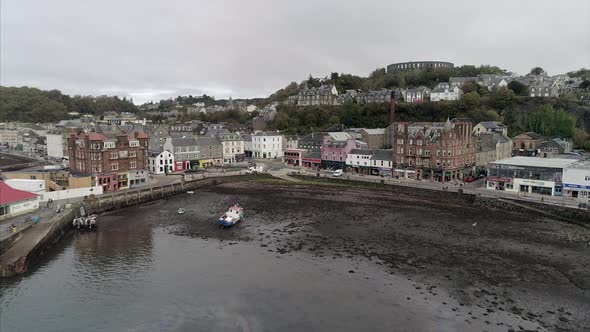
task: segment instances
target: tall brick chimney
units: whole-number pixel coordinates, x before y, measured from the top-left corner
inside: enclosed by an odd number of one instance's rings
[[[390,109],[389,120],[389,124],[392,125],[394,123],[395,119],[395,91],[392,90],[391,94]]]

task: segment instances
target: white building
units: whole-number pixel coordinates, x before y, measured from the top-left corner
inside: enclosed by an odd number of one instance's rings
[[[507,136],[507,133],[508,127],[501,122],[497,121],[485,121],[479,123],[473,127],[473,134],[477,136],[478,136],[484,133],[500,133],[504,135],[505,136]]]
[[[64,157],[65,144],[62,132],[56,131],[52,131],[47,133],[46,137],[47,151],[47,157],[52,158],[60,159]]]
[[[269,159],[282,158],[283,154],[283,142],[282,144],[283,136],[276,132],[259,132],[252,136],[252,154],[253,158]]]
[[[563,184],[563,196],[568,197],[577,198],[582,200],[586,200],[590,199],[590,161],[576,161],[564,169],[562,182]]]
[[[408,89],[403,91],[402,94],[405,102],[419,102],[428,101],[430,97],[431,90],[428,88],[423,86],[413,89]]]
[[[0,196],[0,219],[33,211],[39,208],[40,195],[16,189],[1,181],[0,182],[0,192],[2,193]]]
[[[392,176],[392,171],[393,151],[390,149],[378,149],[373,151],[371,158],[371,174],[385,176]]]
[[[346,155],[346,165],[350,167],[370,167],[371,163],[370,161],[374,150],[364,149],[353,149]]]
[[[528,157],[518,156],[489,163],[486,181],[486,189],[501,190],[516,192],[526,195],[529,193],[543,195],[562,196],[563,180],[564,170],[572,166],[577,161],[569,159]]]
[[[174,172],[174,155],[168,151],[150,151],[149,156],[148,165],[150,173],[157,174],[161,174],[170,173]]]
[[[223,164],[230,164],[243,161],[244,157],[244,140],[240,134],[236,133],[232,133],[224,129],[224,132],[220,132],[217,136],[222,143],[223,157]]]
[[[459,100],[463,94],[463,92],[459,87],[450,88],[449,83],[439,83],[432,91],[430,95],[430,100],[433,101],[449,100],[450,101],[455,100]]]

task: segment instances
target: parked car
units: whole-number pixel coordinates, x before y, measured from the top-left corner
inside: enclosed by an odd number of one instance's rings
[[[469,176],[465,178],[464,177],[464,182],[468,183],[471,182],[475,181],[476,179],[477,178],[473,176]]]
[[[332,175],[335,177],[339,177],[343,175],[343,173],[342,169],[338,169],[334,171]]]

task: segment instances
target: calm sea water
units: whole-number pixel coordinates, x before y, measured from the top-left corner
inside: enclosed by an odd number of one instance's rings
[[[451,311],[459,305],[441,291],[435,296],[421,294],[407,278],[388,274],[382,267],[360,258],[350,259],[319,258],[303,253],[279,255],[253,242],[239,242],[232,245],[212,239],[191,238],[169,234],[166,230],[154,226],[128,227],[119,212],[117,217],[103,216],[98,232],[74,234],[55,247],[31,273],[22,277],[2,280],[0,291],[0,331],[395,331],[507,330],[495,325],[484,325],[482,321],[466,322],[467,312]],[[499,316],[487,318],[499,322],[511,321],[512,317]]]

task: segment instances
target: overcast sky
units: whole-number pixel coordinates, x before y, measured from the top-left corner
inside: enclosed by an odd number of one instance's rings
[[[590,0],[508,1],[410,1],[378,0],[356,1],[304,0],[291,1],[269,0],[198,1],[128,0],[72,1],[52,0],[1,0],[0,83],[5,86],[31,86],[47,89],[59,89],[68,94],[115,95],[132,97],[136,103],[173,96],[209,94],[219,98],[264,97],[293,81],[301,81],[309,75],[323,77],[334,71],[366,76],[374,69],[395,62],[419,60],[440,60],[463,64],[491,64],[520,73],[526,73],[532,66],[542,66],[550,75],[590,66]]]

